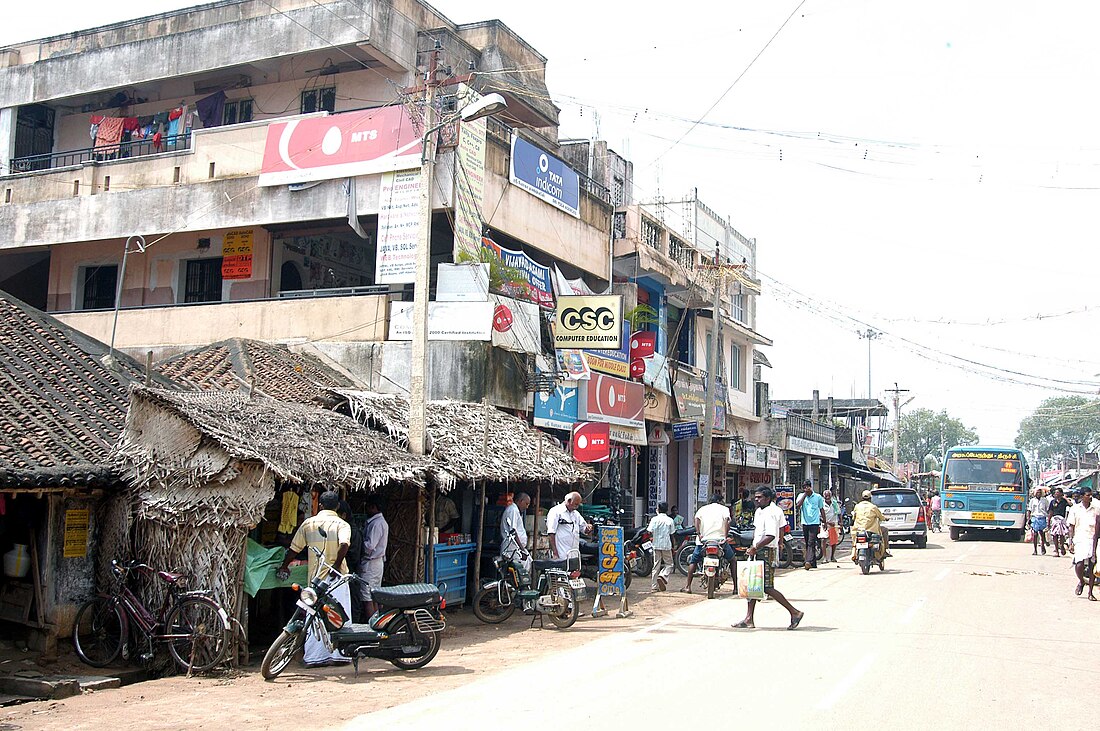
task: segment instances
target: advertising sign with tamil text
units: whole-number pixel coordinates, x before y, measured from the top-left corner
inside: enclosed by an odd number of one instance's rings
[[[511,141],[510,172],[509,176],[510,182],[553,206],[575,217],[580,218],[579,204],[580,196],[579,187],[579,175],[562,160],[546,152],[513,133]]]
[[[224,235],[222,251],[222,280],[250,279],[252,275],[254,238],[253,229],[228,230]]]
[[[554,336],[556,348],[619,349],[623,346],[623,301],[621,295],[604,295],[600,296],[560,296],[557,303]]]
[[[599,526],[599,553],[598,592],[600,596],[621,595],[625,592],[624,532],[622,526]]]
[[[533,302],[546,309],[554,309],[554,298],[552,289],[551,272],[549,268],[538,263],[523,251],[515,251],[501,246],[488,237],[483,237],[482,245],[500,258],[502,264],[521,272],[525,280],[520,282],[503,282],[497,291],[506,296]]]

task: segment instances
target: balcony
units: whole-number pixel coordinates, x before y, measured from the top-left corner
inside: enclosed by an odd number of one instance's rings
[[[168,152],[178,152],[191,149],[191,134],[181,134],[173,136],[167,136],[155,143],[150,139],[122,143],[106,148],[91,147],[82,149],[20,157],[11,159],[9,169],[15,174],[81,165],[90,162],[105,162],[123,160]]]

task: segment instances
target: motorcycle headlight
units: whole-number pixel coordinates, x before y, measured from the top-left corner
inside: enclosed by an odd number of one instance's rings
[[[300,596],[301,601],[310,606],[313,606],[316,602],[318,598],[317,592],[311,587],[306,587],[302,589]]]

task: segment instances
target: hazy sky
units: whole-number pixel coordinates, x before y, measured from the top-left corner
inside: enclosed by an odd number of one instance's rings
[[[499,18],[547,57],[550,94],[561,108],[562,137],[600,136],[635,163],[636,197],[676,200],[696,186],[703,201],[756,241],[764,287],[757,328],[776,343],[766,351],[775,368],[764,373],[776,398],[809,398],[812,388],[841,398],[867,394],[867,343],[855,334],[869,325],[885,334],[872,345],[873,396],[898,383],[916,397],[909,408],[945,409],[977,429],[985,442],[1012,443],[1019,420],[1058,389],[1095,394],[1100,386],[1100,350],[1093,332],[1100,316],[1094,285],[1100,260],[1091,216],[1100,198],[1100,144],[1096,140],[1100,62],[1095,43],[1100,4],[1085,2],[822,0],[766,0],[723,3],[508,3],[479,0],[437,0],[432,4],[457,23]],[[47,2],[50,12],[5,18],[0,40],[4,44],[193,4],[147,0],[135,4]]]

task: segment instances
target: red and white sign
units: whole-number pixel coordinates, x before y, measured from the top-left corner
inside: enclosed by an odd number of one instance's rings
[[[420,167],[422,139],[402,105],[272,123],[268,126],[264,155],[258,185],[262,187],[316,181],[403,170]]]
[[[630,342],[630,360],[643,359],[651,356],[655,353],[656,341],[656,332],[640,331],[631,335]]]
[[[586,385],[586,400],[581,402],[584,409],[581,413],[582,418],[595,421],[634,427],[644,427],[645,386],[641,383],[633,382],[606,375],[594,374]]]
[[[606,423],[580,422],[574,425],[572,432],[573,458],[581,462],[607,462],[610,457],[610,426]]]

